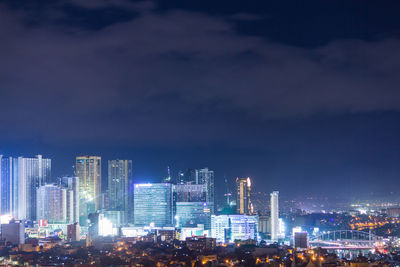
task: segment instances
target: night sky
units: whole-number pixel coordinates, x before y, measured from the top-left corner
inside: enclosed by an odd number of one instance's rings
[[[222,192],[224,176],[231,181],[238,176],[252,176],[256,190],[266,191],[279,190],[283,196],[332,196],[381,197],[399,190],[400,180],[400,1],[204,1],[54,0],[44,1],[11,0],[0,2],[0,153],[13,156],[42,154],[53,159],[53,175],[71,174],[75,155],[101,155],[105,166],[108,159],[133,159],[135,181],[157,181],[166,176],[167,165],[176,173],[179,169],[208,167],[216,171],[217,191]]]

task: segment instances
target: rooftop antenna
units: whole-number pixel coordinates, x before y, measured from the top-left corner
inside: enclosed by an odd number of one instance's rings
[[[167,166],[167,177],[162,181],[169,183],[171,182],[171,179],[170,168],[171,167]]]

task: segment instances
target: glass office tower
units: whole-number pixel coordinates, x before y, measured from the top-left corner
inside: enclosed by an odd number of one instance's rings
[[[211,210],[208,202],[207,201],[207,184],[180,184],[174,185],[174,189],[175,217],[174,215],[175,222],[175,226],[180,227],[195,227],[199,224],[203,224],[206,229],[210,229],[211,225]]]
[[[14,183],[14,174],[13,176],[14,165],[13,163],[14,161],[12,157],[4,157],[0,154],[0,214],[13,214],[14,208],[14,200],[16,187]]]
[[[109,209],[115,211],[120,211],[122,215],[122,223],[128,223],[129,193],[129,186],[132,181],[132,160],[109,160],[108,163],[108,187],[109,205]]]
[[[172,195],[172,185],[168,183],[155,183],[153,184],[150,183],[146,184],[134,184],[134,226],[151,226],[158,227],[173,226],[173,211],[172,204],[173,200]]]
[[[208,169],[208,168],[205,168],[197,170],[197,179],[196,183],[199,184],[205,184],[207,188],[207,190],[206,201],[209,208],[210,208],[211,214],[214,214],[214,205],[215,201],[214,192],[214,171]]]

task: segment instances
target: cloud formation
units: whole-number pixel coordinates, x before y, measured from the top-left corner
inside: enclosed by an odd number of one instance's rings
[[[338,40],[317,48],[303,48],[269,41],[264,38],[239,34],[228,18],[175,9],[157,13],[153,2],[132,3],[127,1],[83,1],[73,0],[73,4],[89,12],[113,6],[127,10],[135,15],[95,29],[61,22],[69,21],[71,15],[64,8],[65,2],[58,2],[47,9],[49,21],[30,25],[31,14],[23,10],[12,10],[4,6],[0,6],[0,57],[0,124],[18,138],[33,136],[51,142],[78,141],[85,142],[93,138],[97,141],[113,139],[122,142],[155,144],[167,141],[174,143],[195,143],[220,142],[227,139],[240,139],[244,125],[250,121],[262,125],[276,119],[306,117],[318,113],[357,113],[400,109],[400,93],[396,87],[399,83],[400,55],[395,51],[400,44],[397,38],[386,39],[370,42],[358,40]],[[257,16],[238,14],[240,18],[253,19]]]

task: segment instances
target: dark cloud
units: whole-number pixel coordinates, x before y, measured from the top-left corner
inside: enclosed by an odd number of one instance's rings
[[[312,180],[312,171],[322,173],[321,165],[333,170],[343,167],[343,173],[359,173],[364,163],[351,168],[334,160],[319,162],[319,157],[328,151],[340,158],[348,147],[354,149],[353,157],[365,152],[361,146],[372,140],[364,137],[365,143],[351,147],[360,131],[376,123],[362,117],[381,112],[398,112],[400,108],[399,78],[400,56],[397,52],[400,42],[396,35],[379,38],[357,38],[335,39],[316,46],[303,46],[252,33],[247,35],[236,23],[263,23],[267,20],[274,20],[274,16],[232,8],[229,15],[177,7],[161,9],[162,5],[147,1],[74,1],[48,3],[40,8],[0,6],[0,122],[1,129],[0,138],[5,142],[39,140],[42,144],[78,147],[83,145],[116,146],[136,146],[141,145],[165,147],[216,145],[226,150],[211,151],[222,170],[230,164],[244,163],[243,169],[258,169],[255,165],[266,160],[270,161],[269,175],[278,177],[283,168],[282,178],[304,171],[301,177]],[[238,147],[250,158],[230,158],[234,147]],[[312,170],[301,167],[314,162],[321,164]],[[377,151],[385,151],[388,144],[380,142]],[[285,162],[293,165],[293,173],[286,171]],[[326,119],[335,123],[331,127],[320,122]],[[338,147],[325,147],[332,140]],[[353,124],[346,124],[347,119],[335,120],[346,116]],[[308,152],[311,156],[303,158],[299,154]],[[364,124],[357,125],[359,115]],[[228,156],[226,165],[220,158]],[[324,179],[332,179],[333,172]],[[390,178],[396,172],[391,168]]]
[[[11,115],[2,117],[2,124],[24,135],[40,135],[44,140],[63,139],[89,139],[95,136],[100,139],[106,139],[112,136],[118,139],[157,142],[161,137],[148,134],[169,128],[169,133],[164,133],[161,139],[176,142],[186,140],[220,141],[221,136],[210,129],[219,133],[225,131],[240,131],[241,121],[235,122],[237,113],[241,113],[244,119],[250,117],[264,124],[269,119],[288,117],[308,116],[317,112],[364,112],[384,110],[398,110],[400,106],[400,95],[396,91],[400,58],[394,51],[399,44],[398,39],[389,39],[373,42],[350,40],[333,42],[325,46],[311,49],[300,48],[269,42],[262,38],[250,37],[237,34],[230,23],[223,19],[198,13],[176,10],[164,13],[144,12],[136,18],[127,22],[117,22],[101,30],[89,31],[75,25],[66,26],[42,25],[35,27],[27,27],[22,24],[24,13],[13,13],[3,7],[1,35],[4,41],[1,45],[1,68],[2,86],[1,113]],[[75,1],[83,8],[101,8],[111,3],[107,1]]]

